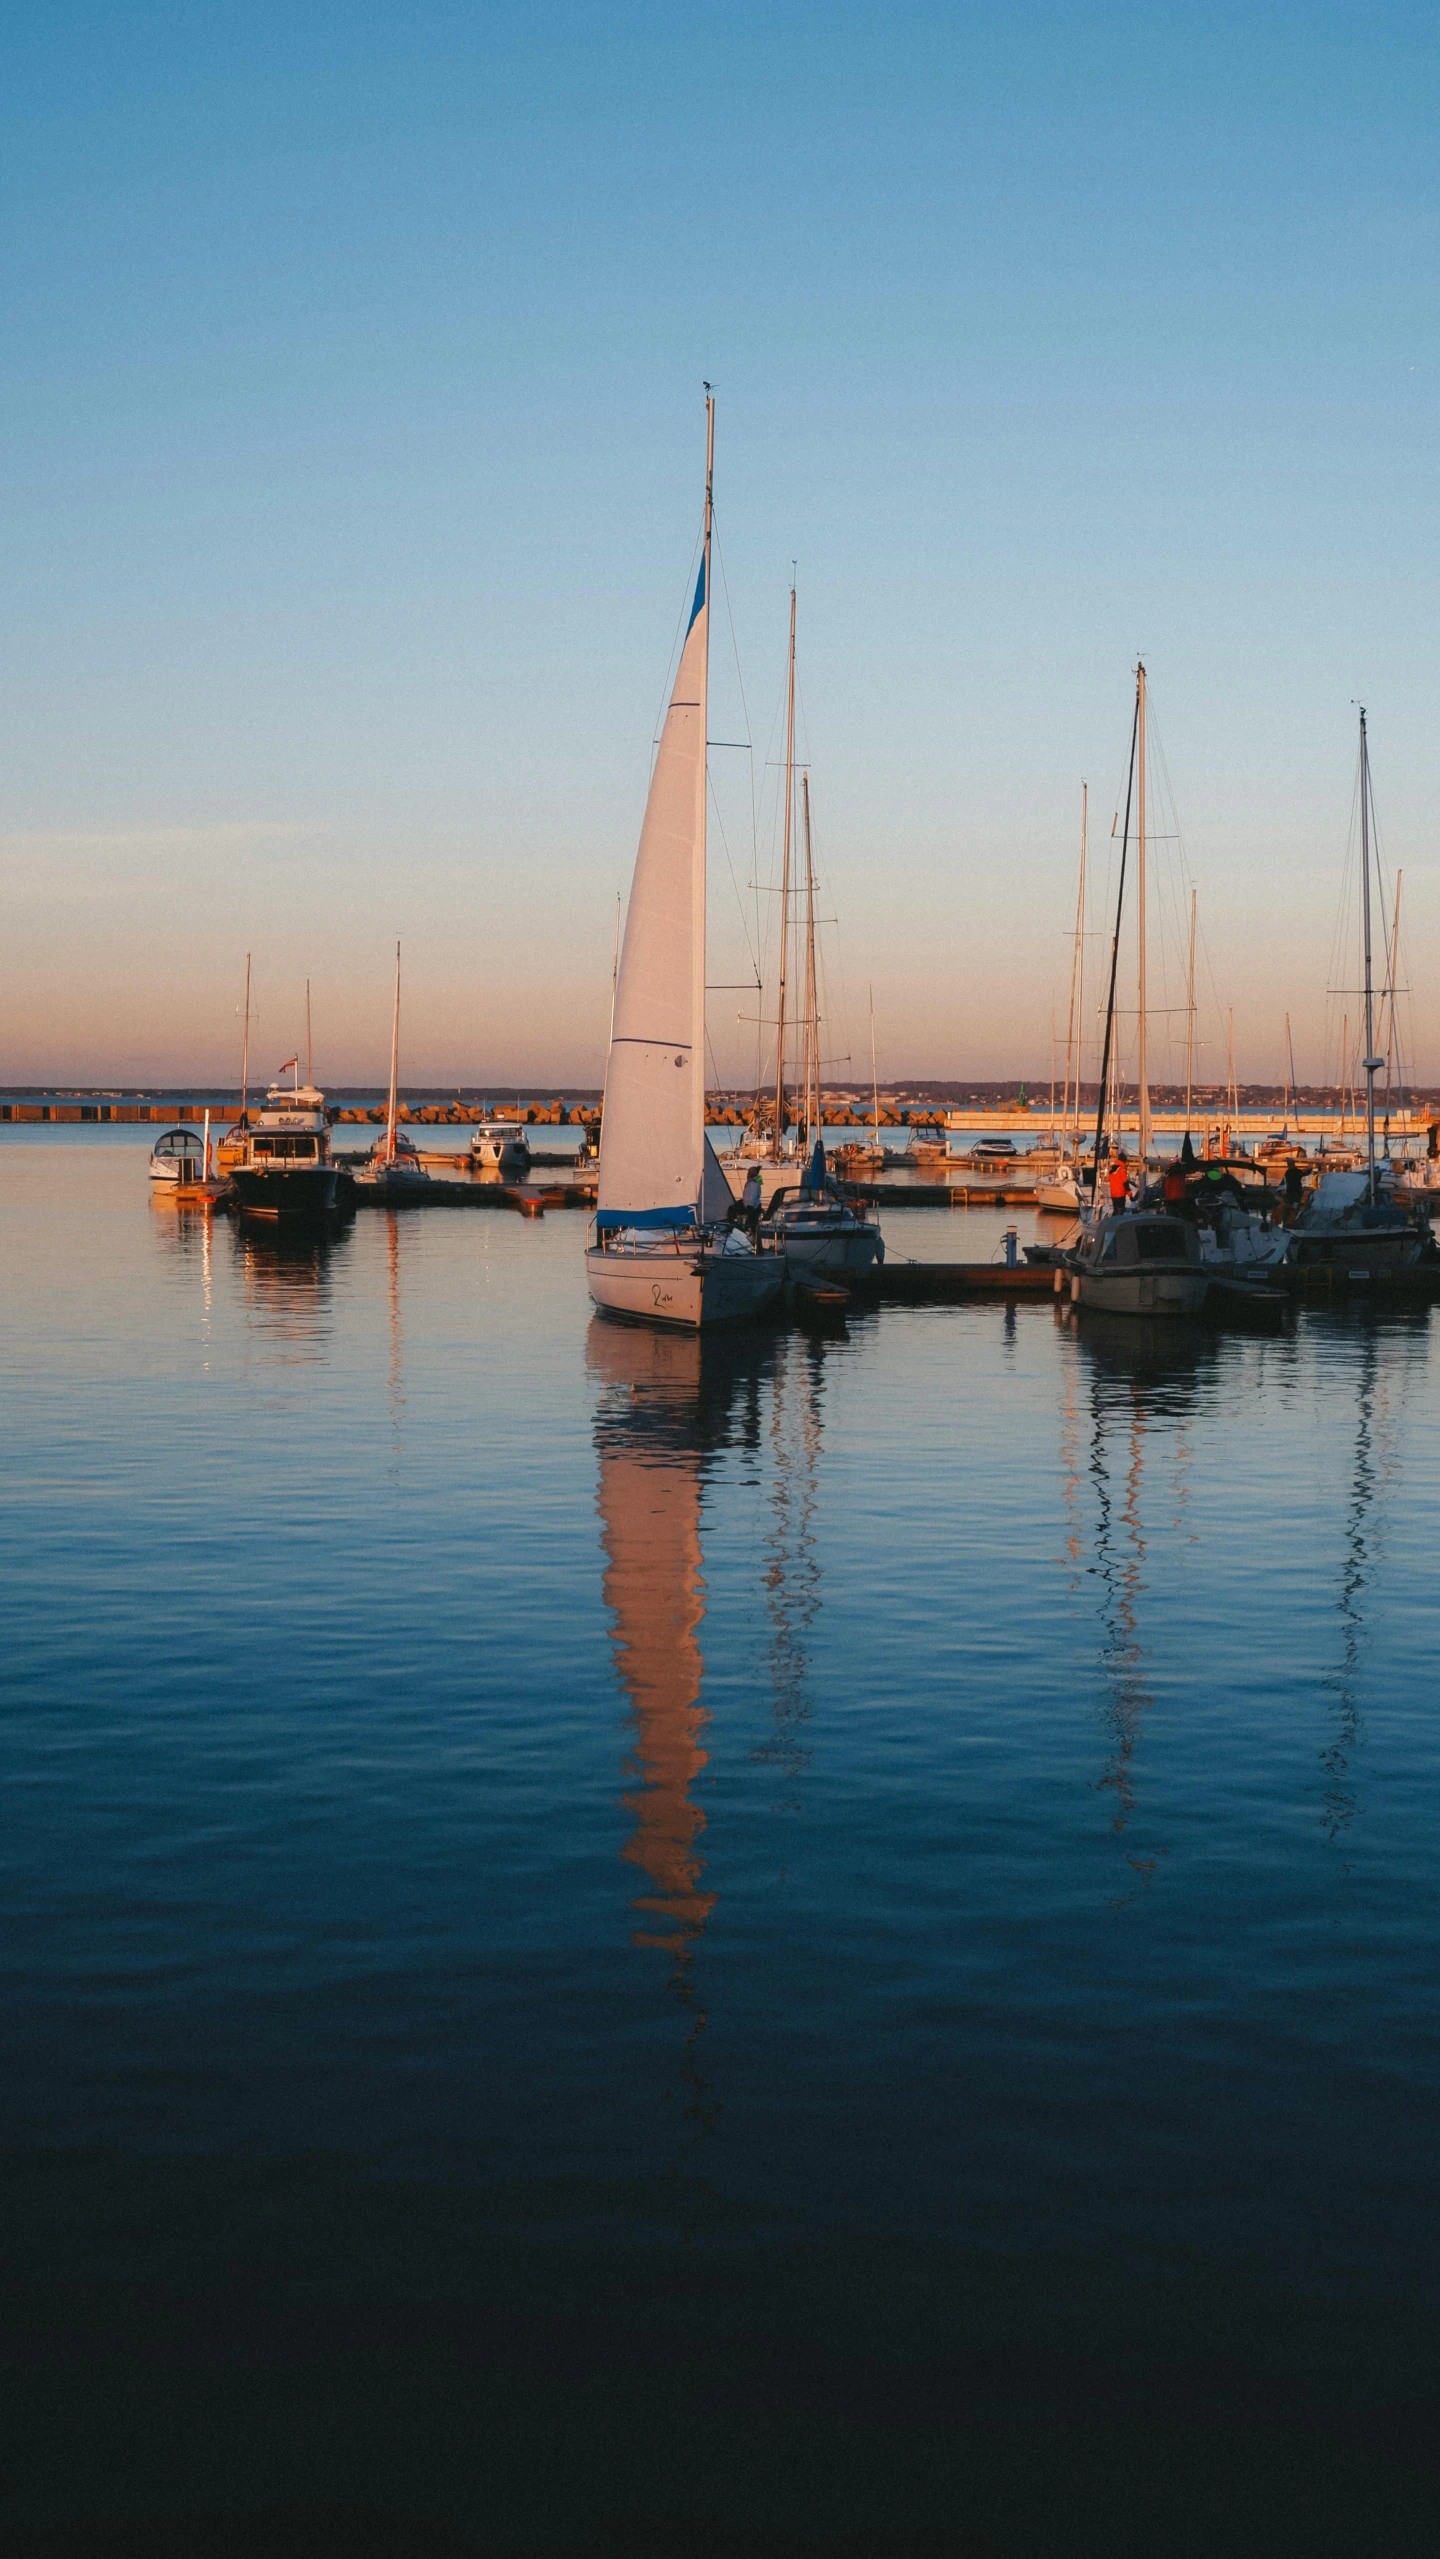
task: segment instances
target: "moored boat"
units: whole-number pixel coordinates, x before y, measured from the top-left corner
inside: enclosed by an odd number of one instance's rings
[[[594,1304],[613,1316],[689,1330],[755,1318],[778,1299],[786,1279],[784,1259],[735,1226],[735,1200],[707,1137],[704,1112],[706,815],[709,609],[713,502],[713,402],[707,394],[707,457],[702,556],[692,609],[652,774],[618,968],[603,1109],[604,1134],[594,1239],[586,1254],[587,1285]]]
[[[531,1150],[524,1123],[489,1118],[480,1123],[473,1131],[470,1142],[471,1165],[480,1169],[525,1173],[531,1165]]]
[[[1202,1313],[1210,1285],[1197,1230],[1185,1221],[1128,1209],[1088,1222],[1066,1259],[1071,1276],[1071,1299],[1080,1305],[1126,1315],[1194,1316]]]
[[[203,1140],[195,1128],[178,1126],[162,1134],[152,1150],[148,1169],[151,1182],[167,1187],[194,1186],[202,1181],[204,1168]]]
[[[1435,1242],[1420,1206],[1401,1206],[1386,1180],[1386,1168],[1377,1157],[1375,1078],[1386,1066],[1385,1056],[1376,1053],[1372,944],[1372,836],[1373,804],[1366,711],[1359,710],[1359,746],[1360,922],[1362,946],[1365,1054],[1361,1062],[1367,1085],[1365,1160],[1361,1171],[1325,1171],[1301,1207],[1291,1228],[1280,1269],[1297,1284],[1324,1273],[1331,1284],[1370,1285],[1398,1279],[1436,1258]]]
[[[335,1206],[339,1169],[331,1159],[329,1126],[323,1092],[298,1082],[298,1061],[290,1060],[295,1079],[290,1088],[273,1082],[259,1111],[229,1132],[230,1179],[237,1205],[245,1214],[274,1219],[315,1219],[329,1214]]]
[[[370,1193],[398,1200],[416,1194],[430,1180],[408,1135],[398,1129],[398,1051],[400,1015],[401,949],[397,939],[390,1075],[385,1128],[363,1163],[356,1171],[353,1179]]]
[[[884,1259],[884,1241],[873,1213],[864,1203],[843,1201],[828,1180],[823,1142],[817,1137],[801,1185],[776,1193],[767,1206],[761,1230],[762,1239],[783,1255],[789,1277],[805,1280],[821,1277],[861,1276]]]

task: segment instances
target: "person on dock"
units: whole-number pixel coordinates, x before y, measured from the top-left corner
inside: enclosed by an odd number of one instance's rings
[[[1129,1185],[1128,1162],[1123,1148],[1118,1148],[1114,1156],[1108,1174],[1108,1186],[1112,1213],[1118,1213],[1127,1205]]]
[[[740,1198],[730,1212],[730,1223],[741,1227],[758,1243],[763,1201],[763,1190],[759,1166],[751,1165]]]
[[[1292,1224],[1303,1200],[1304,1188],[1303,1173],[1298,1159],[1292,1157],[1287,1163],[1284,1178],[1284,1197],[1287,1214]]]
[[[1172,1217],[1184,1217],[1188,1199],[1186,1174],[1182,1159],[1176,1158],[1165,1169],[1163,1188],[1163,1200],[1165,1215]]]

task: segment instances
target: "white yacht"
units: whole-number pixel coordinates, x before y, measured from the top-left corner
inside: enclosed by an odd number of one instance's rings
[[[524,1123],[488,1118],[474,1129],[469,1143],[472,1167],[522,1174],[530,1169],[531,1149]]]
[[[728,1221],[734,1199],[705,1131],[705,921],[709,595],[711,562],[714,404],[707,392],[707,456],[702,560],[690,617],[652,774],[617,973],[603,1110],[603,1138],[594,1239],[586,1254],[587,1283],[594,1304],[614,1316],[691,1329],[758,1316],[779,1297],[786,1281],[784,1257],[758,1248]]]

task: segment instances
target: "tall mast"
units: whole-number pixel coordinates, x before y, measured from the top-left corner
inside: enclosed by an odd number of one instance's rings
[[[697,1219],[704,1188],[706,1061],[708,740],[708,698],[709,618],[712,590],[713,495],[715,401],[706,382],[706,472],[703,547],[703,587],[705,616],[700,657],[698,695],[700,749],[692,895],[692,1024],[696,1044],[692,1126],[693,1162],[697,1169]]]
[[[1360,790],[1363,953],[1364,957],[1365,1051],[1363,1065],[1367,1080],[1367,1161],[1369,1197],[1373,1205],[1376,1190],[1374,1077],[1384,1061],[1374,1055],[1370,854],[1370,796],[1367,721],[1363,705],[1360,710]]]
[[[398,1061],[398,1049],[400,1006],[400,943],[397,939],[391,1057],[384,1161],[393,1164],[396,1148]]]
[[[306,1016],[306,1044],[307,1056],[306,1079],[307,1085],[313,1089],[313,1052],[310,981],[307,976],[306,983],[305,1010]]]
[[[878,1076],[876,1061],[873,994],[873,981],[869,989],[869,1020],[872,1061],[872,1088],[875,1143],[878,1150],[880,1146],[880,1119],[878,1101]]]
[[[777,1020],[776,1095],[771,1154],[778,1160],[781,1152],[785,1101],[785,1081],[784,1077],[789,913],[793,805],[796,591],[792,581],[790,604],[785,782]]]
[[[1298,1123],[1298,1103],[1296,1089],[1290,1016],[1287,1009],[1285,1017],[1287,1086],[1286,1123],[1287,1127],[1291,1106],[1295,1108]]]
[[[1146,811],[1146,672],[1142,661],[1137,664],[1137,719],[1138,741],[1137,764],[1137,866],[1139,958],[1138,989],[1137,1111],[1138,1120],[1140,1193],[1144,1194],[1150,1139],[1150,1101],[1148,1079]]]
[[[1192,1116],[1195,1001],[1196,890],[1192,887],[1187,986],[1186,1111],[1186,1132],[1190,1131]]]
[[[1100,1074],[1092,1185],[1092,1210],[1099,1185],[1112,1057],[1116,986],[1135,769],[1139,706],[1137,699],[1136,715],[1133,723],[1121,858]]]
[[[1088,783],[1082,781],[1082,829],[1066,1047],[1065,1083],[1062,1104],[1062,1129],[1070,1126],[1072,1058],[1074,1071],[1074,1136],[1077,1149],[1079,1135],[1082,1028],[1077,1045],[1077,1022],[1083,1025],[1083,936],[1088,824]]]
[[[1227,1009],[1227,1114],[1233,1130],[1234,1121],[1238,1118],[1238,1090],[1235,1079],[1233,1029],[1233,1006]]]
[[[247,952],[246,965],[244,1007],[244,1024],[242,1038],[242,1079],[240,1103],[240,1116],[243,1123],[248,1117],[248,1043],[250,1014],[251,954]]]
[[[802,788],[806,876],[806,1044],[805,1099],[807,1148],[812,1145],[820,1115],[819,1098],[820,1074],[818,997],[815,938],[814,890],[808,770],[802,774]]]

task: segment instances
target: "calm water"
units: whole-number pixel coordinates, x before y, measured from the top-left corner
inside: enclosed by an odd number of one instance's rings
[[[3,2070],[8,2392],[26,2454],[7,2469],[3,2512],[46,2550],[143,2516],[150,2546],[398,2548],[843,2549],[1258,2548],[1428,2549],[1437,2334],[1437,1372],[1432,1318],[1305,1315],[1279,1339],[1064,1318],[1051,1303],[876,1312],[837,1332],[685,1345],[591,1320],[576,1216],[364,1214],[331,1244],[289,1246],[149,1200],[145,1131],[34,1131],[0,1140],[4,1326]],[[889,1219],[891,1252],[985,1259],[1016,1212],[921,1212]]]

